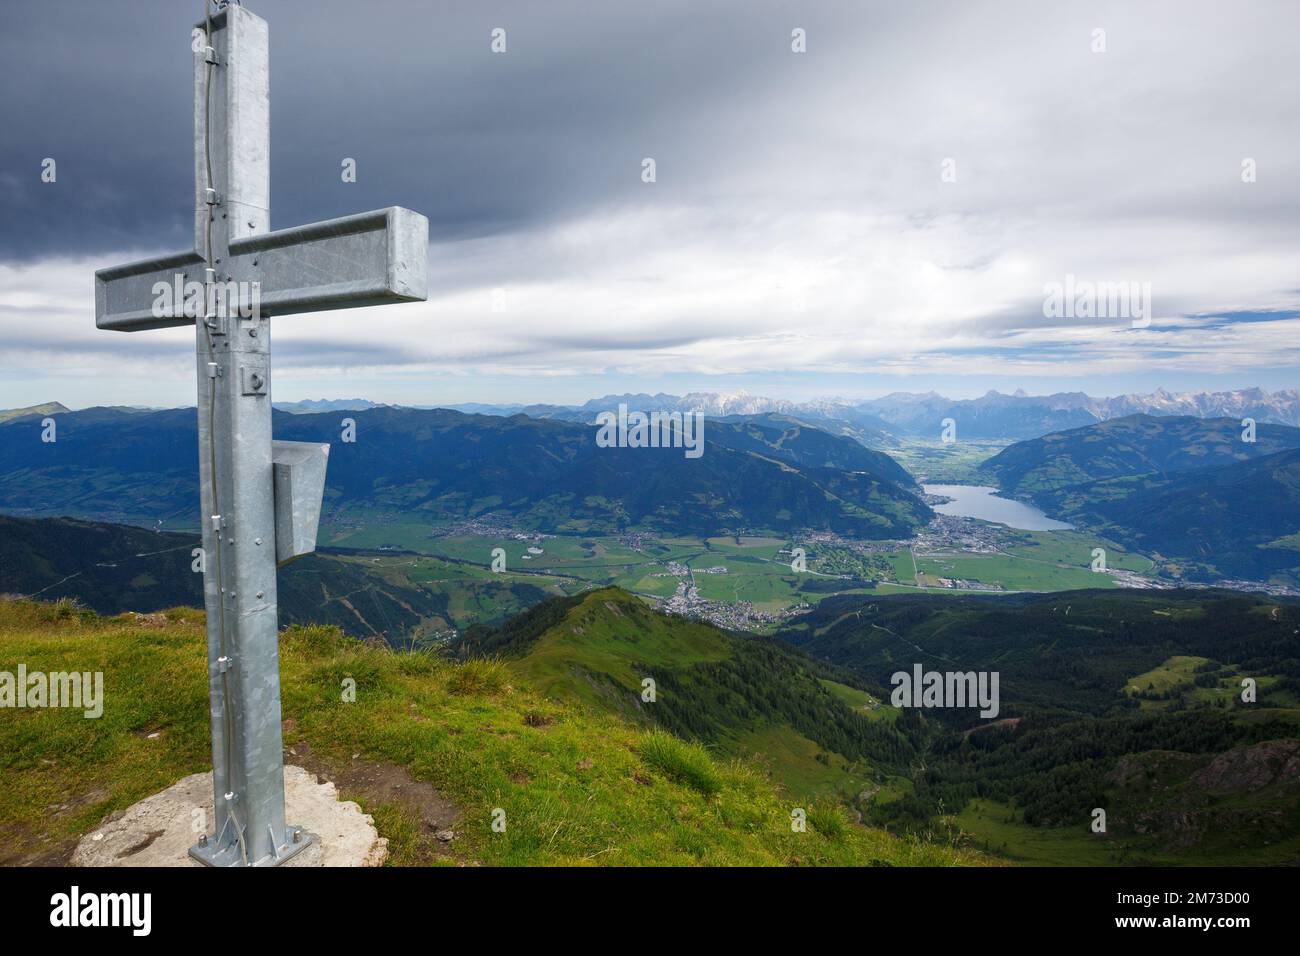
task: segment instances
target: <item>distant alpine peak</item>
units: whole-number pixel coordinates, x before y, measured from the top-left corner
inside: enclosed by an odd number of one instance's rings
[[[692,392],[679,396],[660,393],[655,395],[639,394],[609,395],[586,402],[581,408],[588,411],[613,409],[625,404],[629,409],[645,412],[662,411],[701,412],[709,416],[750,415],[791,412],[801,407],[791,402],[756,396],[742,390],[731,392]]]
[[[678,397],[670,394],[609,396],[585,404],[583,409],[614,408],[621,403],[643,411],[697,411],[713,417],[770,414],[854,422],[865,427],[890,427],[917,434],[929,434],[945,416],[979,426],[977,432],[966,431],[972,437],[1025,437],[1135,414],[1175,416],[1256,418],[1257,422],[1300,426],[1300,389],[1271,392],[1256,386],[1233,390],[1174,392],[1162,386],[1151,392],[1097,398],[1082,392],[1061,392],[1045,395],[1029,395],[1022,386],[1007,394],[993,388],[977,399],[949,399],[933,391],[922,393],[895,392],[875,399],[826,398],[803,402],[769,398],[742,390],[722,392],[694,391]]]

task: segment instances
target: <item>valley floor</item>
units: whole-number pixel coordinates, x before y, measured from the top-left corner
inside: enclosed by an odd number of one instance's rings
[[[360,561],[447,596],[447,614],[428,622],[426,634],[449,633],[473,623],[490,623],[521,609],[519,597],[507,584],[529,585],[551,595],[572,595],[595,587],[618,586],[672,611],[736,630],[771,633],[799,612],[832,594],[951,593],[1012,593],[1094,588],[1169,586],[1147,574],[1154,565],[1150,559],[1126,552],[1113,542],[1075,530],[1024,532],[973,519],[938,516],[912,541],[863,542],[818,532],[795,540],[763,534],[702,538],[634,533],[619,536],[542,534],[481,521],[435,526],[394,514],[323,530],[321,543],[335,549],[366,549]],[[1094,550],[1106,549],[1106,569],[1093,571]],[[803,550],[804,568],[795,571],[796,548]]]

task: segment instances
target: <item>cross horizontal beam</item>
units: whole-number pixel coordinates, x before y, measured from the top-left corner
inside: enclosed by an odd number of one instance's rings
[[[399,206],[230,240],[228,258],[216,263],[217,281],[259,282],[262,315],[273,316],[422,300],[427,298],[426,274],[428,223],[425,216]],[[96,271],[96,326],[102,330],[137,331],[194,324],[194,317],[184,315],[183,302],[169,295],[157,309],[156,283],[172,286],[178,274],[185,281],[204,282],[204,259],[196,251],[162,256]]]

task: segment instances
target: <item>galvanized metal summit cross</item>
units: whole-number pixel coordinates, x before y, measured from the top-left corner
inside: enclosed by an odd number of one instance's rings
[[[194,250],[96,272],[96,325],[102,329],[134,331],[195,323],[198,379],[198,430],[216,833],[202,836],[189,855],[212,866],[277,865],[307,846],[313,837],[285,821],[276,582],[276,565],[314,549],[329,445],[272,441],[268,317],[426,299],[427,218],[400,206],[273,232],[269,227],[269,40],[266,21],[232,4],[199,25],[194,50],[196,206]],[[260,314],[239,314],[221,290],[260,290]],[[164,292],[188,286],[203,293],[200,305]]]

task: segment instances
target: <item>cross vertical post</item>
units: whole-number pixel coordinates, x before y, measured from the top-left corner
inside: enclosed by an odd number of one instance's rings
[[[206,862],[276,862],[303,847],[304,837],[286,826],[283,776],[269,368],[269,321],[245,320],[232,308],[212,309],[205,294],[204,313],[196,323],[199,465],[213,764],[215,839],[191,851]],[[230,274],[230,241],[269,232],[269,56],[267,22],[232,4],[214,21],[209,48],[201,44],[193,55],[195,110],[195,249],[206,254],[206,285],[238,280]]]
[[[230,4],[199,26],[194,49],[195,248],[96,272],[96,327],[132,331],[195,324],[199,473],[212,742],[215,833],[190,849],[190,856],[213,867],[278,865],[310,844],[312,836],[285,822],[276,567],[314,549],[329,445],[272,441],[270,316],[426,299],[427,218],[399,206],[271,232],[269,209],[269,51],[267,23],[240,5]],[[190,289],[201,295],[202,303],[192,303]]]

